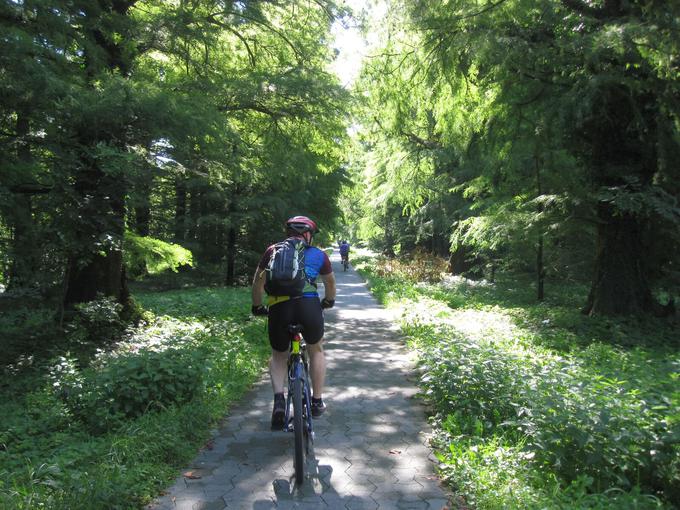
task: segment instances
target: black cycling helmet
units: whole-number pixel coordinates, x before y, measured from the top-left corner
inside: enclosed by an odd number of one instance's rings
[[[320,232],[315,222],[309,218],[305,216],[295,216],[290,218],[286,222],[286,228],[289,230],[299,234],[303,234],[307,232],[314,234]]]

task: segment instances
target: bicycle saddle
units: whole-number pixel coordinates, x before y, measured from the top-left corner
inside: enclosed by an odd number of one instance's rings
[[[302,332],[304,327],[300,324],[290,324],[288,327],[288,332],[292,335],[294,335]]]

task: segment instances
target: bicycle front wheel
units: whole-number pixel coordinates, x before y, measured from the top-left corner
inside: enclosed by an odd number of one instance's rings
[[[301,484],[304,478],[304,438],[305,432],[304,430],[302,393],[303,391],[301,379],[298,378],[293,381],[293,409],[294,413],[293,420],[295,450],[294,459],[294,464],[296,483]]]

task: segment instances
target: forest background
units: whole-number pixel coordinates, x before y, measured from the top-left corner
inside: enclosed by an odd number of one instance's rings
[[[234,331],[255,336],[237,306],[263,248],[283,235],[282,220],[294,214],[308,214],[321,225],[320,245],[345,237],[387,257],[370,263],[377,279],[394,273],[432,281],[451,275],[529,290],[530,306],[568,307],[571,331],[620,331],[596,335],[599,341],[652,349],[654,359],[667,359],[661,380],[677,371],[680,222],[679,45],[680,9],[675,2],[610,0],[378,1],[363,13],[331,1],[103,0],[3,0],[0,6],[2,48],[0,55],[0,326],[2,337],[3,392],[17,396],[15,412],[32,406],[60,416],[58,431],[77,421],[94,436],[120,429],[125,420],[148,415],[145,402],[187,403],[210,382],[257,372],[248,362],[235,358],[198,384],[191,373],[175,393],[140,397],[133,383],[113,396],[101,389],[117,385],[101,360],[115,352],[135,353],[159,310],[179,310],[166,303],[154,310],[154,291],[211,286],[234,288],[233,294],[210,294],[231,313],[220,326],[208,326],[210,343]],[[623,488],[640,487],[670,502],[678,486],[678,396],[662,384],[650,406],[661,406],[656,426],[663,456],[648,461],[652,481],[618,481]],[[332,32],[343,26],[362,31],[369,40],[360,74],[349,86],[329,69],[336,57]],[[44,430],[12,422],[0,430],[0,454],[28,460],[29,480],[56,479],[54,473],[34,474],[42,454],[10,446]],[[144,344],[144,363],[176,365]],[[112,404],[112,412],[85,418],[103,399]],[[10,472],[3,487],[28,487]],[[176,326],[170,336],[177,340],[194,326]],[[133,372],[139,358],[116,358]],[[224,390],[224,403],[239,394]],[[25,383],[13,387],[10,375]]]

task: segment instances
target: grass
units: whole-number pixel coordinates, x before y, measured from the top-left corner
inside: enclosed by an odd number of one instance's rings
[[[144,325],[126,332],[124,339],[96,352],[94,357],[79,355],[78,351],[56,352],[42,360],[6,367],[0,392],[0,508],[73,510],[140,508],[162,490],[209,439],[211,428],[261,373],[269,350],[262,321],[249,318],[249,294],[246,289],[192,288],[168,292],[136,292],[135,299],[146,311]],[[98,327],[105,329],[107,306],[100,306],[96,320],[84,323],[69,334],[74,338],[96,335]]]
[[[368,280],[373,293],[386,305],[398,308],[402,314],[402,330],[419,356],[423,395],[431,405],[436,447],[441,473],[460,498],[460,508],[495,509],[555,508],[584,509],[673,508],[680,499],[680,356],[677,323],[641,317],[617,318],[588,318],[578,312],[587,289],[575,284],[554,285],[544,303],[537,303],[530,283],[518,277],[493,283],[440,277],[436,265],[420,260],[409,263],[368,258],[353,261]]]

